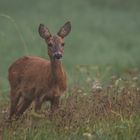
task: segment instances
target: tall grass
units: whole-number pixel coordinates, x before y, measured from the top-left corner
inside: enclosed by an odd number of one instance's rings
[[[5,118],[7,114],[7,102],[1,109],[1,117],[0,115],[2,136],[4,140],[8,140],[11,139],[15,140],[22,139],[58,139],[92,139],[99,139],[103,140],[105,139],[109,140],[116,139],[128,140],[139,139],[140,137],[139,133],[140,129],[139,122],[140,112],[139,108],[140,104],[140,87],[137,75],[133,75],[127,74],[123,79],[115,77],[111,77],[108,84],[103,86],[100,83],[96,84],[88,81],[84,83],[88,90],[78,85],[71,87],[68,92],[61,100],[60,107],[54,115],[50,122],[49,117],[49,104],[44,104],[44,105],[39,115],[33,113],[33,103],[29,110],[17,121],[11,123],[7,123]]]

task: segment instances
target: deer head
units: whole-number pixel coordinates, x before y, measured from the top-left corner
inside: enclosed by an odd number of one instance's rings
[[[71,29],[71,24],[70,22],[66,22],[60,29],[57,34],[58,35],[51,35],[50,31],[49,30],[49,29],[42,24],[39,25],[39,27],[38,31],[40,35],[43,39],[45,39],[46,42],[48,46],[48,55],[49,55],[51,59],[60,59],[62,57],[64,49],[64,38],[70,33]]]

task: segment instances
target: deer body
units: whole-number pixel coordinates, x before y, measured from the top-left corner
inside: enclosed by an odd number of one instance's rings
[[[9,68],[9,73],[8,77],[11,89],[10,97],[11,101],[10,112],[9,118],[10,118],[14,115],[18,117],[18,116],[22,115],[24,111],[28,108],[32,101],[35,101],[35,111],[39,110],[41,108],[41,104],[45,101],[50,101],[51,103],[51,109],[52,113],[57,107],[58,109],[59,101],[59,97],[63,94],[66,89],[66,74],[64,70],[63,66],[60,60],[62,56],[63,50],[63,45],[60,44],[64,44],[63,39],[70,31],[70,24],[68,21],[60,30],[58,33],[58,36],[51,36],[51,35],[48,30],[45,26],[41,24],[39,28],[39,33],[42,38],[44,38],[49,47],[48,48],[48,54],[51,60],[47,60],[39,57],[31,56],[25,56],[20,58],[13,63]]]

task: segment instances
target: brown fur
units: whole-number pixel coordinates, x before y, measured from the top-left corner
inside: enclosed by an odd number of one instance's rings
[[[50,47],[48,47],[48,53],[50,57],[50,61],[39,57],[29,56],[25,56],[20,58],[13,63],[9,68],[9,73],[8,77],[11,89],[10,99],[11,98],[10,114],[9,118],[10,118],[14,115],[18,117],[19,116],[27,109],[32,102],[34,99],[35,101],[35,109],[36,111],[40,109],[41,108],[41,104],[45,101],[50,101],[51,103],[51,110],[52,112],[58,107],[59,103],[59,97],[63,94],[66,89],[66,74],[62,65],[61,61],[58,59],[53,58],[53,53],[59,52],[63,53],[63,49],[62,49],[61,45],[63,42],[63,38],[60,36],[51,36],[48,30],[49,29],[44,28],[43,32],[39,30],[39,32],[41,35],[46,41],[48,45],[52,40],[53,45]],[[42,35],[42,33],[46,33],[44,34]],[[45,29],[46,32],[44,32]],[[62,28],[64,31],[63,27]]]

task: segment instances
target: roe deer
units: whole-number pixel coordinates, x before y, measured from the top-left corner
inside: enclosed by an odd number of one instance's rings
[[[40,24],[38,31],[40,35],[46,42],[48,46],[48,54],[50,59],[49,61],[39,57],[31,56],[25,56],[20,58],[13,63],[9,68],[9,73],[8,77],[11,89],[10,92],[10,97],[11,101],[9,118],[10,120],[14,114],[17,117],[21,116],[24,112],[30,105],[34,100],[35,102],[35,111],[37,111],[41,108],[41,104],[45,101],[50,101],[51,105],[51,112],[55,112],[53,111],[58,108],[59,104],[59,99],[62,94],[66,89],[66,74],[63,67],[61,62],[60,59],[62,57],[64,46],[64,37],[65,37],[69,34],[71,30],[71,26],[70,22],[66,22],[60,29],[57,35],[52,36],[47,27],[46,27],[42,24]]]

